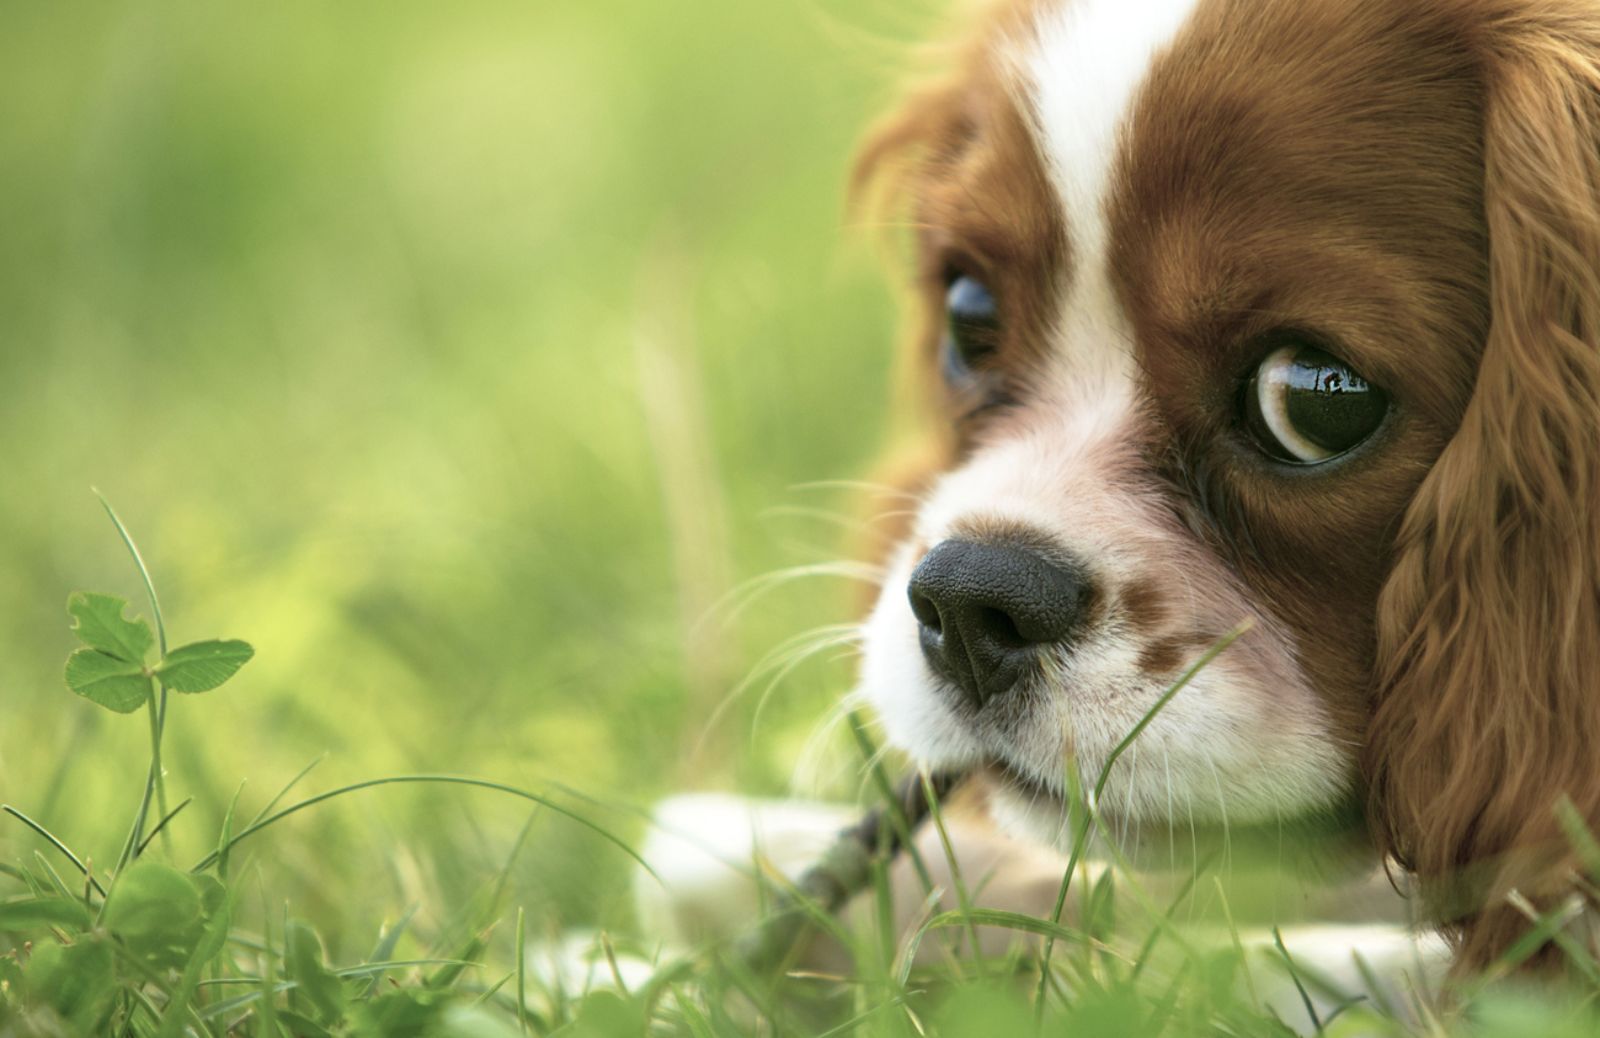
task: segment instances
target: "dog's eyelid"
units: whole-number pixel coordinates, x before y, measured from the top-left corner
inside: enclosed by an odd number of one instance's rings
[[[995,288],[1002,279],[1008,263],[1004,257],[1007,250],[992,241],[986,245],[984,240],[988,235],[980,231],[963,231],[947,226],[930,228],[924,233],[920,246],[922,272],[929,281],[944,289],[961,276],[970,277]]]
[[[957,281],[963,278],[969,278],[982,284],[994,293],[997,280],[989,264],[975,258],[970,252],[948,253],[938,261],[939,281],[942,288],[947,289]]]
[[[1333,332],[1316,322],[1281,320],[1264,329],[1241,330],[1229,337],[1235,344],[1230,351],[1234,383],[1241,388],[1248,382],[1263,359],[1284,344],[1305,344],[1337,358],[1372,384],[1382,388],[1392,403],[1405,384],[1405,373],[1394,368],[1392,359],[1360,335]]]
[[[954,423],[966,433],[971,433],[980,423],[994,418],[1016,407],[1020,401],[1003,387],[974,388],[964,390],[955,402]]]

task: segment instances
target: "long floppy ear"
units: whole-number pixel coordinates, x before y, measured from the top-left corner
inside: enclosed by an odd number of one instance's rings
[[[918,499],[953,461],[955,446],[948,427],[937,415],[937,366],[926,358],[927,345],[940,316],[915,286],[917,261],[906,257],[907,238],[919,233],[915,200],[920,181],[962,133],[958,87],[952,76],[926,83],[900,101],[892,113],[869,129],[857,152],[847,191],[850,216],[874,229],[888,266],[899,275],[900,328],[893,372],[888,446],[869,475],[869,487],[858,503],[865,535],[854,546],[857,552],[874,563],[883,563],[910,532]],[[858,604],[866,611],[878,596],[876,586],[867,589]]]
[[[1460,968],[1488,965],[1530,926],[1513,890],[1544,911],[1574,894],[1576,862],[1553,809],[1566,796],[1591,828],[1600,829],[1600,273],[1600,8],[1589,2],[1520,4],[1477,37],[1484,73],[1485,210],[1489,252],[1491,321],[1474,392],[1460,427],[1423,484],[1404,519],[1378,612],[1380,682],[1367,759],[1374,820],[1387,849],[1416,874],[1429,907],[1458,939]],[[1560,957],[1547,945],[1540,958],[1553,962]]]
[[[954,462],[958,449],[955,432],[944,407],[944,386],[936,353],[944,320],[943,289],[930,293],[928,284],[944,275],[929,266],[938,259],[936,248],[906,249],[946,215],[950,197],[971,198],[946,186],[990,115],[981,99],[1008,96],[1002,56],[1013,49],[1002,41],[1025,38],[1036,14],[1032,0],[960,0],[942,6],[944,27],[917,54],[916,85],[903,95],[889,115],[871,127],[857,152],[848,191],[850,216],[885,231],[879,241],[893,246],[891,267],[901,274],[901,340],[895,372],[889,449],[871,477],[879,488],[864,501],[871,532],[860,550],[878,562],[902,543],[913,523],[916,499]]]

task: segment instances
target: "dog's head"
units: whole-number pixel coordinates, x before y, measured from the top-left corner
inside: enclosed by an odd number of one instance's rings
[[[862,686],[896,744],[936,767],[992,766],[1052,836],[1069,765],[1090,785],[1116,745],[1206,648],[1244,620],[1252,626],[1171,700],[1117,765],[1098,808],[1131,824],[1193,819],[1237,826],[1339,815],[1361,805],[1381,848],[1418,873],[1444,916],[1465,917],[1466,955],[1481,960],[1506,943],[1519,921],[1502,897],[1514,885],[1536,899],[1561,892],[1568,858],[1552,806],[1565,793],[1592,824],[1600,814],[1600,10],[1577,0],[1021,0],[988,10],[963,39],[954,73],[914,96],[868,143],[863,176],[893,185],[916,232],[919,314],[914,361],[937,449],[867,628]]]

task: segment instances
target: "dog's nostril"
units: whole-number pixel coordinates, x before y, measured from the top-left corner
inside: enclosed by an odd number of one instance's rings
[[[908,589],[909,605],[919,624],[921,647],[931,666],[977,704],[1012,688],[1034,664],[1041,646],[1065,642],[1076,633],[1088,584],[1079,571],[1017,545],[949,540],[934,546],[913,572]]]
[[[1026,638],[1021,634],[1013,617],[1003,610],[994,608],[983,608],[978,611],[976,622],[984,628],[987,634],[998,642],[1009,647],[1020,648],[1031,644],[1031,640]]]
[[[921,626],[936,634],[942,632],[942,621],[937,608],[932,599],[912,588],[908,594],[912,611]]]

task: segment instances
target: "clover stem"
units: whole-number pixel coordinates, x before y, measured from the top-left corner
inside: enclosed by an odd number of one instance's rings
[[[147,816],[153,787],[160,816],[164,818],[168,812],[160,752],[167,702],[167,689],[157,680],[155,695],[147,702],[150,710],[152,758],[150,771],[131,835],[118,866],[119,871],[143,840],[143,829]],[[157,634],[159,656],[164,659],[169,647],[159,600],[148,569],[136,544],[110,502],[95,488],[91,488],[116,529],[135,563],[150,601]],[[172,848],[169,835],[162,831],[163,847],[170,856]]]
[[[167,818],[168,811],[161,752],[167,691],[158,679],[155,693],[148,701],[151,737],[151,772],[144,802],[141,806],[138,830],[138,839],[143,840],[143,823],[147,815],[149,800],[149,784],[153,783],[160,818]],[[164,826],[160,832],[163,850],[171,858],[173,851],[170,833]]]

